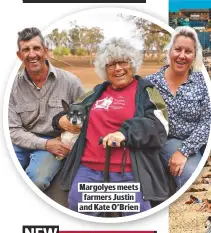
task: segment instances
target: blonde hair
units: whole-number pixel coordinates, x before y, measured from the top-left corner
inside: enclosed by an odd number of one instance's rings
[[[189,38],[193,40],[195,44],[195,59],[192,65],[193,72],[194,71],[200,71],[202,70],[203,60],[202,51],[202,47],[199,41],[196,31],[192,28],[188,26],[180,26],[182,27],[177,27],[175,30],[172,34],[170,42],[166,47],[165,49],[167,52],[167,64],[170,64],[170,53],[173,46],[176,40],[179,36],[184,36]]]

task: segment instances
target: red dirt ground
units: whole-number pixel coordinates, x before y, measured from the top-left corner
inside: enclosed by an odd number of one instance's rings
[[[94,70],[94,66],[90,66],[89,62],[87,59],[79,58],[65,57],[63,58],[59,58],[58,57],[59,61],[53,60],[55,59],[50,59],[51,63],[57,67],[59,67],[69,71],[76,75],[81,80],[83,84],[86,89],[90,89],[94,87],[97,84],[101,83],[102,81],[97,75]],[[143,63],[140,70],[138,74],[144,77],[149,74],[151,74],[159,70],[159,68],[163,65],[165,65],[163,63],[158,65],[156,62],[152,61],[148,61]],[[69,65],[67,64],[71,64],[71,66]],[[63,62],[58,62],[61,61]],[[66,63],[61,63],[64,62]]]

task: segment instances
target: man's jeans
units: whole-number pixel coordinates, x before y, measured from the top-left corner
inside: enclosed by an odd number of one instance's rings
[[[56,160],[55,156],[49,152],[44,150],[31,150],[19,147],[19,146],[12,144],[18,159],[21,165],[31,180],[43,191],[49,187],[51,181],[61,168],[64,161],[60,161]]]
[[[199,151],[197,154],[190,155],[188,158],[182,173],[180,176],[175,176],[174,179],[176,183],[177,187],[177,190],[183,186],[190,177],[195,170],[200,161],[202,157],[202,155]],[[180,146],[182,142],[183,141],[173,138],[169,139],[168,138],[162,150],[161,154],[161,158],[166,169],[168,169],[168,164],[169,160],[171,157],[177,150]]]
[[[78,212],[78,203],[82,203],[82,192],[78,192],[78,183],[103,183],[104,181],[104,172],[102,171],[97,171],[89,168],[81,164],[73,180],[70,191],[68,195],[68,208],[76,212]],[[131,172],[125,172],[123,176],[122,176],[121,172],[109,172],[110,182],[127,183],[134,183],[134,181],[133,176]],[[140,203],[140,212],[146,211],[147,210],[151,208],[150,201],[144,200],[141,192],[136,192],[136,203]],[[80,212],[83,214],[94,216],[99,216],[101,215],[103,211],[101,212]],[[137,212],[121,212],[122,216],[127,216],[139,213]]]

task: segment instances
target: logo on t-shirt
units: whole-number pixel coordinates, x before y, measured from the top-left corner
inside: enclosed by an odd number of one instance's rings
[[[107,97],[101,100],[96,101],[95,106],[94,104],[94,109],[100,108],[107,109],[108,109],[111,104],[112,104],[113,100],[113,98],[111,97]]]

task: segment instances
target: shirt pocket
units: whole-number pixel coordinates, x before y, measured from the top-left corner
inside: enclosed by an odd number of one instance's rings
[[[62,105],[61,100],[49,100],[48,105],[49,109],[48,107],[49,112],[49,116],[52,118],[57,114],[62,111],[64,110],[64,109]],[[66,100],[64,100],[67,102],[70,102]]]
[[[15,111],[16,109],[16,111],[19,115],[22,121],[23,126],[27,128],[27,126],[31,125],[31,123],[32,125],[34,121],[35,122],[37,118],[39,113],[38,108],[38,104],[33,102],[34,103],[20,104],[16,105]]]

